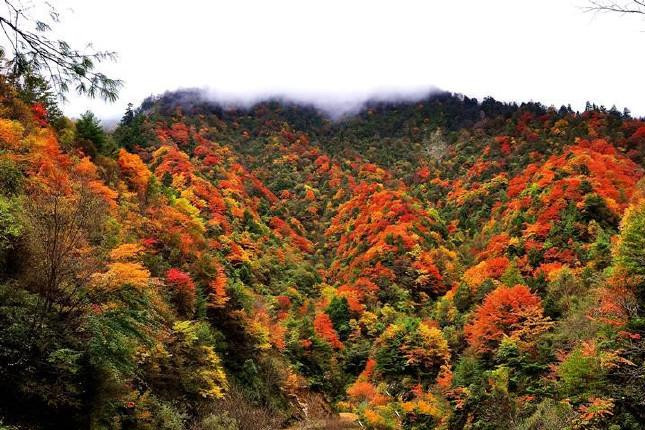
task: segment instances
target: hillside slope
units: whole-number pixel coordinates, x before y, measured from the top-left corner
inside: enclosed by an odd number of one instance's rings
[[[643,317],[644,204],[642,187],[645,123],[617,112],[593,107],[582,113],[530,104],[520,106],[439,93],[415,103],[370,103],[357,115],[334,122],[314,108],[273,100],[245,109],[220,106],[194,92],[172,93],[145,101],[139,110],[127,113],[112,137],[116,148],[90,154],[72,123],[54,128],[40,108],[23,103],[4,83],[0,109],[0,142],[2,281],[0,290],[0,380],[6,389],[0,396],[0,413],[7,423],[32,428],[57,428],[64,424],[82,428],[281,428],[303,421],[322,422],[335,411],[354,413],[367,428],[518,428],[640,428],[645,421]]]

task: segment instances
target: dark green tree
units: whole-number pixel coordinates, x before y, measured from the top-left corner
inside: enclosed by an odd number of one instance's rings
[[[59,130],[64,128],[65,121],[61,110],[58,105],[57,95],[52,90],[50,85],[46,79],[39,75],[33,74],[29,74],[23,77],[22,85],[18,89],[18,95],[23,101],[31,105],[38,104],[42,105],[47,110],[47,122]]]
[[[114,146],[103,129],[99,120],[92,112],[88,111],[79,117],[81,118],[76,122],[76,140],[78,145],[85,150],[85,152],[93,158],[97,155],[109,155],[115,150]]]
[[[128,126],[133,122],[135,114],[133,109],[133,105],[132,103],[128,103],[126,110],[120,122],[120,125],[124,126]]]
[[[113,132],[114,141],[118,147],[123,147],[130,151],[134,150],[137,147],[144,147],[155,139],[154,133],[146,125],[146,116],[138,109],[133,109],[131,103],[129,103],[117,129]]]
[[[335,296],[331,301],[325,312],[329,315],[335,329],[340,336],[341,340],[345,340],[349,334],[351,329],[349,324],[350,316],[350,311],[346,297],[341,297]]]

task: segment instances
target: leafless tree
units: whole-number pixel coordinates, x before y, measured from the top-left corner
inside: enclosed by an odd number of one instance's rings
[[[96,268],[95,252],[90,242],[94,232],[99,230],[104,218],[105,209],[103,203],[88,190],[83,188],[74,193],[68,194],[47,190],[42,191],[36,190],[25,203],[25,244],[29,252],[29,261],[26,267],[25,277],[31,290],[38,293],[40,315],[34,315],[39,318],[53,311],[57,312],[62,316],[75,316],[83,305],[86,298],[85,286],[89,283],[90,276]]]

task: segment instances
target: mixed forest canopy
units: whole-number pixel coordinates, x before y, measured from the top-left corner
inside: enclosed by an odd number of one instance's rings
[[[122,83],[94,68],[116,54],[108,51],[79,50],[51,35],[61,16],[51,5],[38,9],[17,0],[4,0],[0,18],[0,242],[0,430],[96,429],[237,430],[300,428],[436,429],[642,429],[645,423],[645,122],[624,111],[588,103],[583,112],[531,103],[515,104],[439,91],[415,101],[369,101],[359,112],[333,119],[314,107],[275,98],[243,108],[210,101],[200,90],[170,92],[128,107],[116,129],[108,134],[92,111],[73,121],[63,115],[58,104],[70,91],[115,101]],[[642,15],[645,5],[635,0],[619,3],[591,2],[590,10]]]
[[[518,105],[439,92],[416,102],[369,102],[361,112],[334,122],[313,107],[272,100],[244,109],[211,103],[194,92],[169,93],[128,108],[115,132],[106,133],[90,112],[74,122],[25,97],[22,88],[4,79],[0,83],[0,393],[0,429],[90,428],[99,429],[229,429],[280,428],[325,422],[339,412],[355,414],[356,425],[377,429],[544,429],[641,428],[645,420],[643,319],[645,242],[644,169],[645,123],[623,112],[589,104],[584,112],[529,103]]]

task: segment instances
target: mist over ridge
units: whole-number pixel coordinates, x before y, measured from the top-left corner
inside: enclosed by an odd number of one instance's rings
[[[222,92],[208,88],[182,88],[166,91],[162,94],[149,96],[142,103],[143,110],[155,103],[179,105],[186,109],[199,105],[209,104],[225,110],[249,110],[258,105],[267,102],[275,102],[286,105],[313,108],[323,115],[335,121],[356,115],[369,106],[384,103],[390,104],[411,103],[427,100],[433,96],[440,94],[452,94],[434,86],[420,88],[384,88],[380,90],[367,92],[315,92],[269,91],[252,94]]]
[[[455,91],[441,89],[434,86],[413,89],[409,88],[385,89],[378,91],[349,93],[345,92],[300,92],[281,91],[252,93],[245,94],[219,91],[208,88],[191,87],[169,90],[157,95],[151,95],[144,99],[139,107],[145,112],[152,108],[167,110],[180,106],[186,114],[199,112],[205,108],[215,111],[226,112],[249,112],[263,104],[277,104],[284,107],[310,110],[310,113],[336,124],[360,116],[369,109],[395,109],[399,107],[408,108],[411,104],[450,99],[470,106],[468,115],[473,121],[480,115],[497,115],[498,111],[491,111],[493,104],[508,113],[525,106],[544,111],[552,109],[580,113],[586,109],[568,104],[559,105],[547,104],[540,100],[506,100],[488,96],[479,97]],[[641,117],[631,113],[628,107],[604,106],[592,100],[587,102],[588,108],[619,112],[635,118]],[[107,129],[116,126],[118,118],[103,119]],[[480,108],[473,111],[474,105]]]

